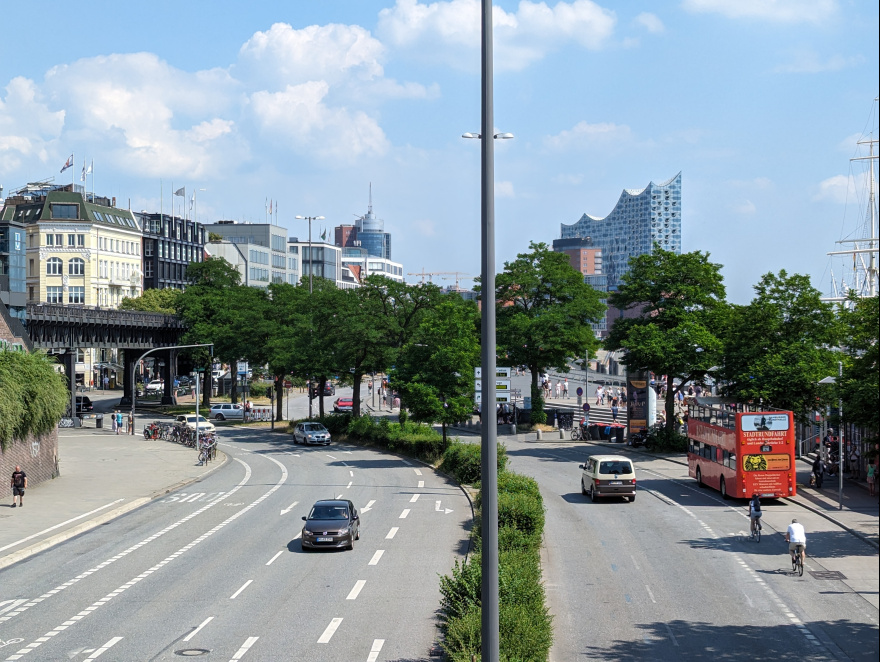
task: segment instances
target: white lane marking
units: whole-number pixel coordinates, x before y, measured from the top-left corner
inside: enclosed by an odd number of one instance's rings
[[[25,611],[36,604],[49,598],[85,578],[93,574],[155,540],[199,515],[229,497],[244,486],[250,479],[252,472],[248,464],[237,458],[232,458],[245,467],[245,477],[227,493],[223,494],[199,509],[168,526],[154,534],[105,561],[73,578],[12,611],[8,615],[0,616],[0,624]]]
[[[341,623],[343,619],[341,618],[333,618],[321,636],[316,643],[328,643],[338,628]]]
[[[633,562],[635,568],[638,572],[640,570],[639,566],[634,556],[632,555],[631,554],[631,558]]]
[[[675,646],[679,646],[677,640],[668,623],[665,624],[665,625],[668,632],[672,641]]]
[[[656,604],[656,601],[652,592],[649,586],[648,585],[644,586],[646,587],[647,591],[652,602]]]
[[[440,511],[441,507],[441,502],[442,501],[438,500],[436,501],[435,502],[435,511]]]
[[[414,493],[410,500],[410,503],[413,503],[417,501],[420,495],[421,494],[416,493],[415,495]]]
[[[296,501],[289,506],[287,508],[280,511],[280,515],[284,515],[291,511],[291,510],[300,502]]]
[[[386,536],[386,539],[393,539],[395,536],[399,529],[398,527],[392,527],[389,532]]]
[[[27,599],[19,599],[15,600],[8,600],[0,603],[1,608],[4,604],[9,606],[4,607],[0,610],[0,614],[2,614],[13,609],[26,602],[27,602]]]
[[[352,486],[353,482],[350,481],[347,486],[346,489],[348,489]]]
[[[211,536],[268,498],[286,482],[288,475],[287,468],[279,461],[270,456],[264,455],[262,456],[278,465],[282,471],[281,479],[273,487],[260,497],[213,528],[131,580],[110,593],[69,619],[75,622],[84,618],[111,600],[168,564]],[[65,629],[69,626],[61,625],[50,632],[57,633],[61,629]],[[201,508],[197,513],[216,503],[219,499]],[[246,479],[250,477],[250,468],[248,467]],[[30,647],[36,647],[40,643],[31,643]],[[230,491],[229,495],[243,484],[242,482],[239,486]],[[180,522],[185,521],[194,515],[192,514]],[[26,652],[31,652],[27,648],[22,650]],[[179,523],[168,528],[175,528]],[[55,636],[48,633],[44,636]]]
[[[247,580],[244,585],[239,588],[230,598],[231,600],[234,599],[246,589],[253,581],[254,580]]]
[[[399,517],[399,519],[403,519],[407,517],[410,512],[410,509],[404,509]]]
[[[60,523],[7,545],[0,547],[0,552],[16,546],[66,525],[117,504],[125,500],[121,498],[98,508]]]
[[[416,468],[414,471],[416,474],[417,475],[423,475],[421,471],[421,470]]]
[[[353,471],[350,470],[350,477],[353,477]]]
[[[337,495],[336,499],[342,499],[343,495],[344,494],[341,494]]]
[[[361,509],[361,513],[366,512],[372,509],[373,504],[375,504],[376,500],[370,500],[366,505],[366,506]]]
[[[380,550],[382,549],[376,551],[371,559],[368,564],[368,565],[376,566],[384,553],[384,550]]]
[[[214,619],[214,616],[210,616],[204,621],[195,629],[191,633],[182,639],[184,642],[188,642],[203,628],[212,620]]]
[[[106,643],[102,647],[98,649],[87,658],[87,660],[92,660],[96,659],[105,652],[121,640],[122,640],[122,637],[113,637]]]
[[[355,600],[363,588],[367,580],[358,580],[348,595],[346,599],[349,600]]]
[[[404,459],[401,459],[401,462],[407,466],[412,466],[410,462]]]
[[[234,662],[241,659],[252,645],[260,638],[258,637],[249,637],[242,646],[233,656],[229,662]]]
[[[367,662],[376,662],[378,656],[381,651],[385,641],[384,639],[375,639],[373,642],[370,653],[367,659]]]
[[[424,488],[424,481],[418,481],[418,488]]]
[[[194,502],[201,497],[205,496],[205,493],[193,493],[188,496],[178,501],[178,503]]]
[[[328,457],[335,460],[337,459],[336,457],[329,454],[327,454],[327,458]]]
[[[283,550],[276,552],[276,554],[264,565],[268,566],[272,564],[283,552]]]

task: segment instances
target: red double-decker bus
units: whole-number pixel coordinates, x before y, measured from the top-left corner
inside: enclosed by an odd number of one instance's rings
[[[714,403],[710,404],[698,400],[689,406],[689,416],[687,424],[689,474],[702,486],[708,486],[720,491],[723,497],[749,498],[756,493],[768,499],[796,495],[795,432],[792,411],[762,410],[752,405]]]

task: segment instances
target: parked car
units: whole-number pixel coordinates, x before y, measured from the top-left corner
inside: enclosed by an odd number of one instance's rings
[[[348,500],[319,500],[313,506],[309,515],[302,518],[305,522],[302,531],[301,542],[303,550],[324,548],[353,550],[353,541],[359,540],[359,516],[352,502]]]
[[[145,389],[147,393],[162,393],[164,390],[164,382],[161,380],[151,380],[147,385]]]
[[[200,431],[213,432],[215,431],[215,426],[203,416],[190,415],[179,415],[176,420],[176,424],[182,426],[187,427],[191,429],[195,429],[198,420],[198,428]]]
[[[211,406],[210,411],[210,418],[218,421],[231,420],[243,420],[244,416],[244,410],[241,404],[218,403]]]
[[[335,388],[333,384],[329,381],[325,383],[323,394],[325,396],[330,396],[335,395]],[[313,399],[318,397],[319,393],[319,387],[317,384],[310,387],[310,394]]]
[[[294,443],[300,443],[309,445],[314,444],[318,444],[329,445],[331,441],[331,436],[328,430],[320,423],[304,421],[297,424],[294,429],[293,435]]]
[[[633,502],[636,496],[636,479],[631,460],[627,457],[619,455],[598,455],[588,457],[586,462],[578,466],[583,470],[581,481],[581,493],[589,496],[594,503],[599,497],[624,497]]]
[[[334,411],[338,413],[347,412],[353,412],[353,398],[337,398],[334,402],[333,407]]]
[[[193,382],[192,378],[187,375],[180,375],[176,377],[177,383],[181,386],[190,386]]]
[[[76,409],[77,413],[85,413],[94,411],[93,404],[88,396],[76,396]]]

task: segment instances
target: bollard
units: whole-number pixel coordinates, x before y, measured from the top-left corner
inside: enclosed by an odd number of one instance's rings
[[[536,431],[537,433],[537,439],[538,441],[542,440],[542,432],[540,429]]]
[[[559,429],[559,438],[561,439],[565,439],[565,432],[563,429]]]
[[[517,433],[517,431],[516,424],[510,424],[510,429],[509,431],[511,435],[516,435]]]

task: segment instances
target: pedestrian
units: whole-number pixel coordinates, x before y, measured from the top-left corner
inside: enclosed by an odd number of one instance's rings
[[[117,412],[115,410],[111,416],[112,430],[115,433],[117,429],[117,415],[116,417]]]
[[[129,411],[128,414],[128,432],[129,434],[133,434],[134,430],[134,419],[133,415],[131,411]]]
[[[872,463],[867,466],[867,475],[866,479],[868,484],[869,496],[873,497],[875,495],[874,491],[875,489],[876,471],[876,464]]]
[[[566,377],[563,384],[563,394],[566,399],[570,398],[569,397],[569,385]]]
[[[118,410],[115,415],[116,419],[116,434],[119,435],[123,427],[123,414]]]
[[[853,444],[850,456],[851,478],[856,479],[860,478],[860,454],[859,449],[857,444]]]
[[[561,394],[561,385],[559,381],[557,380],[555,384],[555,394],[557,399],[559,399]]]
[[[21,470],[20,466],[16,465],[15,469],[11,477],[11,483],[13,500],[12,507],[16,507],[15,498],[17,495],[19,498],[18,506],[23,507],[23,498],[27,484],[27,476],[25,472]]]
[[[812,471],[815,478],[816,488],[821,489],[823,481],[825,470],[825,465],[822,459],[818,454],[812,466]]]
[[[616,398],[612,400],[611,412],[612,414],[612,422],[617,422],[618,412],[619,414],[619,409],[617,404],[617,400]]]
[[[109,384],[109,377],[105,375],[103,378],[103,390],[107,391]]]
[[[596,389],[596,404],[597,406],[601,404],[603,397],[603,386],[599,385]]]

